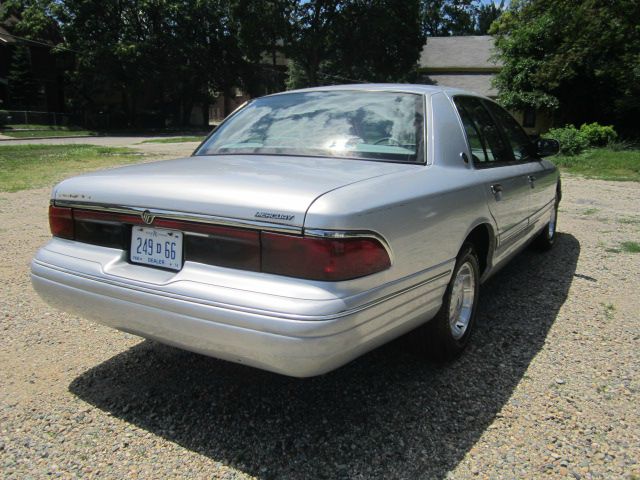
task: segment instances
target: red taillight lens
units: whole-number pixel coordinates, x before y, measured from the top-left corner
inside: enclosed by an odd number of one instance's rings
[[[263,232],[261,236],[262,246],[262,271],[264,272],[314,280],[335,281],[348,280],[364,276],[384,270],[390,267],[390,259],[383,245],[376,238],[328,238],[302,237],[280,234]]]
[[[49,208],[49,219],[50,229],[53,236],[69,239],[74,239],[74,227],[73,212],[71,208],[57,207],[50,205]]]
[[[184,243],[184,260],[231,268],[282,275],[311,280],[340,281],[362,277],[390,268],[389,254],[380,241],[372,236],[339,238],[331,237],[297,236],[180,220],[157,218],[149,227],[173,229],[185,232]],[[57,237],[72,239],[81,242],[117,248],[128,249],[125,226],[145,224],[140,216],[130,214],[58,207],[51,205],[49,211],[49,219],[52,234]]]

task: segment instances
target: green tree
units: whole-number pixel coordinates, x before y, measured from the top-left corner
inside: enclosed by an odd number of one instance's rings
[[[233,17],[233,3],[227,0],[66,0],[59,3],[66,46],[76,51],[76,64],[72,74],[72,82],[75,88],[74,96],[79,107],[99,111],[102,104],[113,103],[114,94],[120,98],[120,113],[127,124],[136,125],[142,113],[175,118],[178,124],[188,124],[195,103],[202,105],[205,121],[208,116],[208,106],[217,91],[229,91],[231,87],[240,84],[239,75],[247,63],[238,43],[238,26]],[[147,111],[141,112],[141,104],[145,105]],[[118,117],[117,111],[111,114]]]
[[[419,0],[400,2],[389,0],[316,0],[307,2],[284,2],[281,11],[286,17],[283,52],[290,61],[288,88],[294,88],[324,84],[366,81],[403,81],[409,79],[415,68],[424,40],[421,30]]]
[[[331,53],[332,38],[340,12],[346,2],[345,0],[326,0],[290,1],[284,0],[281,5],[281,11],[287,21],[283,30],[283,53],[297,68],[303,72],[304,85],[291,85],[296,87],[311,85],[317,85],[323,82],[324,78],[320,68],[328,62]]]
[[[640,3],[636,0],[619,0],[612,2],[605,0],[513,0],[508,9],[493,25],[491,31],[496,37],[497,55],[504,65],[496,80],[500,101],[510,108],[522,108],[528,106],[553,108],[560,123],[580,124],[596,121],[603,124],[614,124],[621,133],[631,133],[640,112],[640,26],[637,21],[640,16]]]
[[[266,46],[254,37],[263,33],[255,24],[271,16],[250,15],[251,8],[264,14],[262,5],[279,5],[279,2],[258,2],[250,0],[8,0],[0,5],[0,18],[19,18],[14,30],[26,37],[53,44],[73,52],[74,57],[69,69],[68,96],[72,109],[93,112],[107,111],[116,125],[135,125],[143,115],[172,117],[182,124],[189,122],[194,104],[201,104],[204,113],[218,91],[230,91],[235,86],[246,87],[255,93],[260,89],[255,86],[262,80],[251,67],[257,65]],[[274,39],[274,26],[268,34]],[[56,38],[50,33],[55,30]]]
[[[71,74],[75,107],[92,111],[101,111],[117,97],[120,102],[120,111],[110,111],[117,123],[135,125],[141,96],[151,94],[149,87],[162,88],[162,83],[158,82],[159,70],[157,62],[162,45],[155,42],[162,37],[158,31],[159,7],[146,0],[131,0],[124,2],[116,0],[66,0],[60,4],[60,16],[66,46],[76,52],[74,69]]]
[[[482,4],[479,5],[476,11],[476,29],[475,33],[479,35],[487,35],[493,22],[498,19],[505,9],[504,0],[501,0],[499,4],[492,3]]]
[[[326,66],[323,70],[345,81],[354,80],[372,82],[384,82],[407,81],[415,73],[419,56],[424,44],[424,39],[420,17],[420,6],[418,0],[398,2],[394,0],[355,0],[344,6],[335,22],[329,58]]]
[[[423,27],[425,36],[471,35],[475,32],[476,15],[478,0],[421,0],[420,4]]]
[[[13,52],[9,68],[8,79],[9,106],[18,109],[31,109],[41,107],[42,99],[41,86],[34,76],[32,68],[30,50],[25,44],[18,43]]]
[[[233,3],[232,16],[237,34],[238,46],[242,53],[244,62],[239,67],[239,78],[242,88],[253,96],[282,90],[287,75],[279,61],[282,57],[283,53],[284,40],[289,29],[288,20],[294,2],[287,1],[272,1],[237,0]]]
[[[31,55],[31,48],[46,49],[46,45],[50,45],[52,53],[62,40],[59,27],[54,14],[54,0],[5,0],[0,3],[0,19],[9,27],[11,32],[21,38],[14,49],[9,67],[9,104],[16,108],[30,108],[45,109],[43,91],[44,80],[53,78],[61,72],[51,71],[41,68],[35,75]],[[56,60],[47,56],[48,67],[55,67]]]
[[[45,42],[54,46],[59,44],[62,40],[58,22],[57,23],[56,12],[58,2],[54,0],[5,0],[0,3],[0,20],[7,21],[11,24],[13,33],[27,39]]]

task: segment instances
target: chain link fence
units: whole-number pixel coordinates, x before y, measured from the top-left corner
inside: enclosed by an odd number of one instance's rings
[[[56,127],[66,127],[74,124],[72,115],[63,113],[35,111],[3,110],[0,120],[0,124],[20,126],[37,125],[44,125]]]

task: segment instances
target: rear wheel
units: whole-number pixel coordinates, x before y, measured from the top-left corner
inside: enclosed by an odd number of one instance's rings
[[[470,244],[465,244],[458,255],[450,283],[447,287],[440,310],[434,318],[418,330],[420,337],[420,343],[429,357],[439,361],[451,360],[459,356],[468,343],[474,325],[479,289],[479,263],[474,247]]]

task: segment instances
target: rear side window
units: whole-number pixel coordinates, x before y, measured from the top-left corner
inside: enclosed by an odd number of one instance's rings
[[[513,160],[511,149],[506,143],[497,125],[479,98],[462,96],[456,96],[454,101],[462,120],[472,151],[474,162],[480,165],[485,165],[494,164],[500,162],[507,162]]]
[[[492,152],[487,153],[486,145],[478,129],[478,127],[469,114],[464,108],[458,105],[458,111],[460,115],[471,150],[472,156],[474,163],[481,163],[489,161],[489,155]]]
[[[531,158],[532,149],[530,139],[514,118],[505,110],[501,107],[493,102],[486,101],[484,102],[502,127],[510,144],[514,157],[515,161],[527,160]]]

